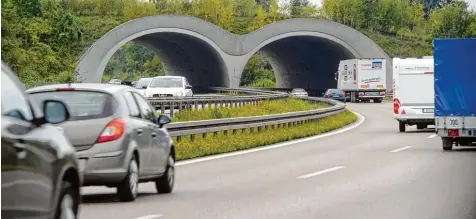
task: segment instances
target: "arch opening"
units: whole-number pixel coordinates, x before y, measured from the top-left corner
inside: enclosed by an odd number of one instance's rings
[[[83,55],[77,68],[80,74],[79,80],[85,82],[100,82],[105,71],[108,63],[116,52],[123,46],[130,42],[141,45],[154,52],[158,57],[165,73],[165,75],[182,76],[186,77],[192,86],[203,87],[217,86],[224,87],[228,87],[230,83],[227,72],[228,70],[225,62],[217,46],[209,39],[196,33],[190,31],[173,28],[158,28],[139,32],[134,32],[121,38],[108,36],[112,31],[104,36],[99,40]]]
[[[337,87],[337,82],[334,74],[337,70],[338,66],[340,60],[351,59],[356,58],[358,55],[347,46],[335,40],[328,38],[311,35],[297,35],[284,37],[273,41],[259,48],[258,52],[264,55],[271,65],[275,75],[277,88],[303,88],[309,90],[313,90],[320,93],[327,89]]]

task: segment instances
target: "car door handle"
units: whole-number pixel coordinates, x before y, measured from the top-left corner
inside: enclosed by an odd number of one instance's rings
[[[142,135],[143,131],[143,129],[137,129],[137,133],[139,136]]]
[[[152,134],[151,132],[152,138],[156,138],[156,134],[157,136],[156,132],[152,132]]]

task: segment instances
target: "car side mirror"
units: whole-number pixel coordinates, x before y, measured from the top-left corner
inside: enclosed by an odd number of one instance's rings
[[[194,87],[191,85],[186,85],[185,88],[188,89],[192,89]]]
[[[325,96],[325,93],[322,93],[322,96]]]
[[[46,100],[42,102],[44,103],[43,104],[44,122],[52,124],[56,124],[69,120],[70,116],[70,114],[66,106],[63,102],[56,100]]]
[[[160,115],[157,120],[157,124],[162,128],[165,125],[171,122],[171,121],[170,117],[169,117],[165,115]]]
[[[143,89],[146,89],[147,87],[147,85],[142,86]]]

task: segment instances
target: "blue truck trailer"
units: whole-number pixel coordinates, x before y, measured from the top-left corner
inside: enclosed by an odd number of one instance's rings
[[[435,106],[434,114],[435,118],[436,134],[441,137],[443,150],[452,150],[453,146],[476,146],[476,38],[467,38],[465,39],[436,39],[433,41],[434,59],[434,84]]]

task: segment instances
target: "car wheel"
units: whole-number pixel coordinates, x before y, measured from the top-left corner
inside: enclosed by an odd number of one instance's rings
[[[169,155],[165,172],[161,177],[157,178],[156,183],[155,181],[157,192],[160,193],[171,193],[173,189],[175,181],[175,162],[172,156],[173,155]]]
[[[405,132],[406,128],[406,124],[403,122],[399,121],[399,132]]]
[[[134,201],[137,196],[138,192],[138,165],[135,158],[133,157],[129,165],[128,173],[126,177],[120,184],[117,188],[117,192],[118,194],[119,200],[123,202],[127,202]]]
[[[79,194],[76,194],[75,190],[70,182],[64,181],[63,183],[62,181],[62,186],[59,200],[57,206],[55,215],[55,219],[76,219],[77,217],[79,205]]]
[[[452,140],[450,137],[442,137],[442,144],[443,150],[448,151],[448,150],[452,150],[453,145]]]

